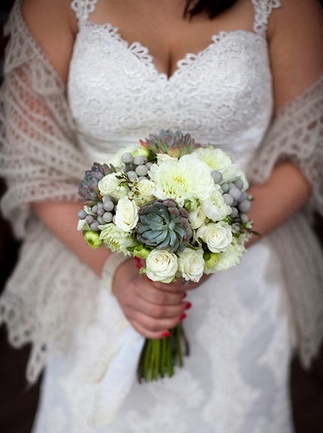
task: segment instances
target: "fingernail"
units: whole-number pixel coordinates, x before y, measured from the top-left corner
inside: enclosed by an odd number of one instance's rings
[[[187,297],[187,293],[185,292],[183,295],[183,299]]]
[[[140,258],[136,257],[134,257],[135,263],[136,263],[136,267],[139,271],[141,268],[142,267]]]
[[[165,332],[164,332],[160,335],[165,338],[167,337],[171,337],[169,336],[171,335],[169,331]]]
[[[186,315],[184,312],[180,317],[180,321],[184,320],[187,316]]]
[[[192,306],[193,305],[189,302],[187,302],[185,306],[185,310],[187,310],[191,308]]]

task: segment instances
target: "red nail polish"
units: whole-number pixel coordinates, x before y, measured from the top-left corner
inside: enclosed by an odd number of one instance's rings
[[[168,330],[167,332],[163,332],[161,335],[161,336],[167,338],[165,337],[170,337],[171,334]]]
[[[187,293],[185,292],[183,295],[183,299],[187,297]]]
[[[134,257],[135,263],[136,263],[136,267],[139,271],[141,269],[142,265],[141,263],[141,259],[138,257]]]
[[[189,302],[187,302],[185,306],[185,310],[187,310],[191,308],[192,306],[193,305]]]
[[[186,315],[184,312],[180,317],[180,321],[184,320],[187,316]]]

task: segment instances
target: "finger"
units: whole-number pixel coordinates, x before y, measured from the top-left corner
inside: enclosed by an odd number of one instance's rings
[[[182,314],[179,318],[175,319],[154,319],[150,317],[144,315],[140,315],[135,319],[131,320],[131,324],[135,327],[135,329],[143,335],[148,338],[161,338],[166,335],[163,335],[180,323],[181,321],[185,319],[186,315]]]
[[[131,324],[136,331],[140,334],[146,338],[151,339],[159,339],[164,338],[171,335],[168,329],[166,329],[159,331],[152,331],[148,330],[139,323],[135,321],[132,321]]]
[[[135,319],[142,315],[155,320],[172,319],[178,320],[186,310],[190,307],[190,303],[186,302],[182,302],[176,305],[164,305],[154,304],[145,300],[139,297],[133,305],[128,309],[127,315]]]
[[[147,286],[143,286],[137,291],[137,295],[148,302],[159,305],[178,305],[183,301],[184,296],[183,292],[175,292],[162,290],[152,285]]]
[[[181,294],[185,291],[182,278],[178,280],[171,283],[167,283],[157,282],[150,281],[151,285],[158,289],[165,292]]]

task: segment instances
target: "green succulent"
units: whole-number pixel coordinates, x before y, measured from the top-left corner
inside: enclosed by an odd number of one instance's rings
[[[146,141],[140,140],[140,144],[154,154],[161,153],[168,154],[169,156],[179,158],[186,154],[189,154],[198,148],[202,146],[194,141],[190,134],[184,134],[180,131],[173,132],[169,130],[161,130],[159,135],[154,134],[150,134],[148,139]]]
[[[116,171],[114,167],[111,165],[96,163],[94,163],[91,168],[92,169],[86,171],[83,179],[79,185],[78,189],[78,193],[79,199],[82,203],[86,205],[91,206],[95,204],[101,200],[101,197],[99,193],[98,186],[99,181],[105,176],[112,173]]]
[[[174,200],[170,199],[163,201],[157,201],[152,204],[145,205],[139,210],[138,215],[139,219],[135,230],[138,241],[144,245],[155,248],[167,250],[171,252],[183,251],[187,243],[191,238],[193,233],[189,223],[187,211],[183,208],[178,206]]]

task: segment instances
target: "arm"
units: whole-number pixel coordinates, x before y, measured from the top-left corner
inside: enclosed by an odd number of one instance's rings
[[[186,305],[183,301],[184,289],[179,282],[171,286],[160,284],[152,284],[145,276],[140,277],[133,261],[129,261],[122,265],[115,279],[114,288],[120,304],[129,320],[137,330],[147,337],[158,338],[179,322]],[[51,63],[66,84],[76,30],[76,24],[74,13],[70,8],[70,0],[58,0],[54,2],[50,0],[23,0],[23,15],[27,25]],[[81,208],[80,204],[73,202],[44,200],[31,203],[32,210],[54,235],[69,247],[72,253],[76,255],[85,263],[100,277],[103,265],[110,255],[108,250],[103,248],[95,250],[90,249],[85,243],[80,233],[76,230],[77,222],[77,213]],[[185,285],[185,290],[191,287]],[[43,107],[37,107],[40,111]]]
[[[47,0],[24,0],[22,6],[22,10],[25,21],[28,27],[46,55],[64,82],[67,82],[69,63],[72,52],[76,29],[77,24],[73,12],[70,7],[70,2],[65,0],[58,0],[54,2]],[[96,250],[90,251],[79,233],[75,229],[77,225],[77,213],[80,209],[82,205],[72,202],[63,201],[65,202],[44,201],[32,203],[32,208],[34,212],[45,224],[55,236],[68,245],[72,252],[76,254],[95,272],[99,275],[102,267],[109,254],[108,250]]]
[[[282,8],[273,12],[269,27],[269,39],[270,55],[273,74],[275,107],[276,112],[306,90],[310,85],[318,79],[323,72],[323,53],[321,47],[323,36],[323,16],[321,6],[317,0],[282,0]],[[298,209],[302,207],[309,197],[311,192],[311,186],[298,167],[290,162],[285,162],[276,166],[267,182],[260,185],[255,185],[250,188],[250,192],[255,198],[249,216],[254,222],[254,229],[265,235],[293,215]],[[258,237],[253,237],[249,243],[255,242]]]

